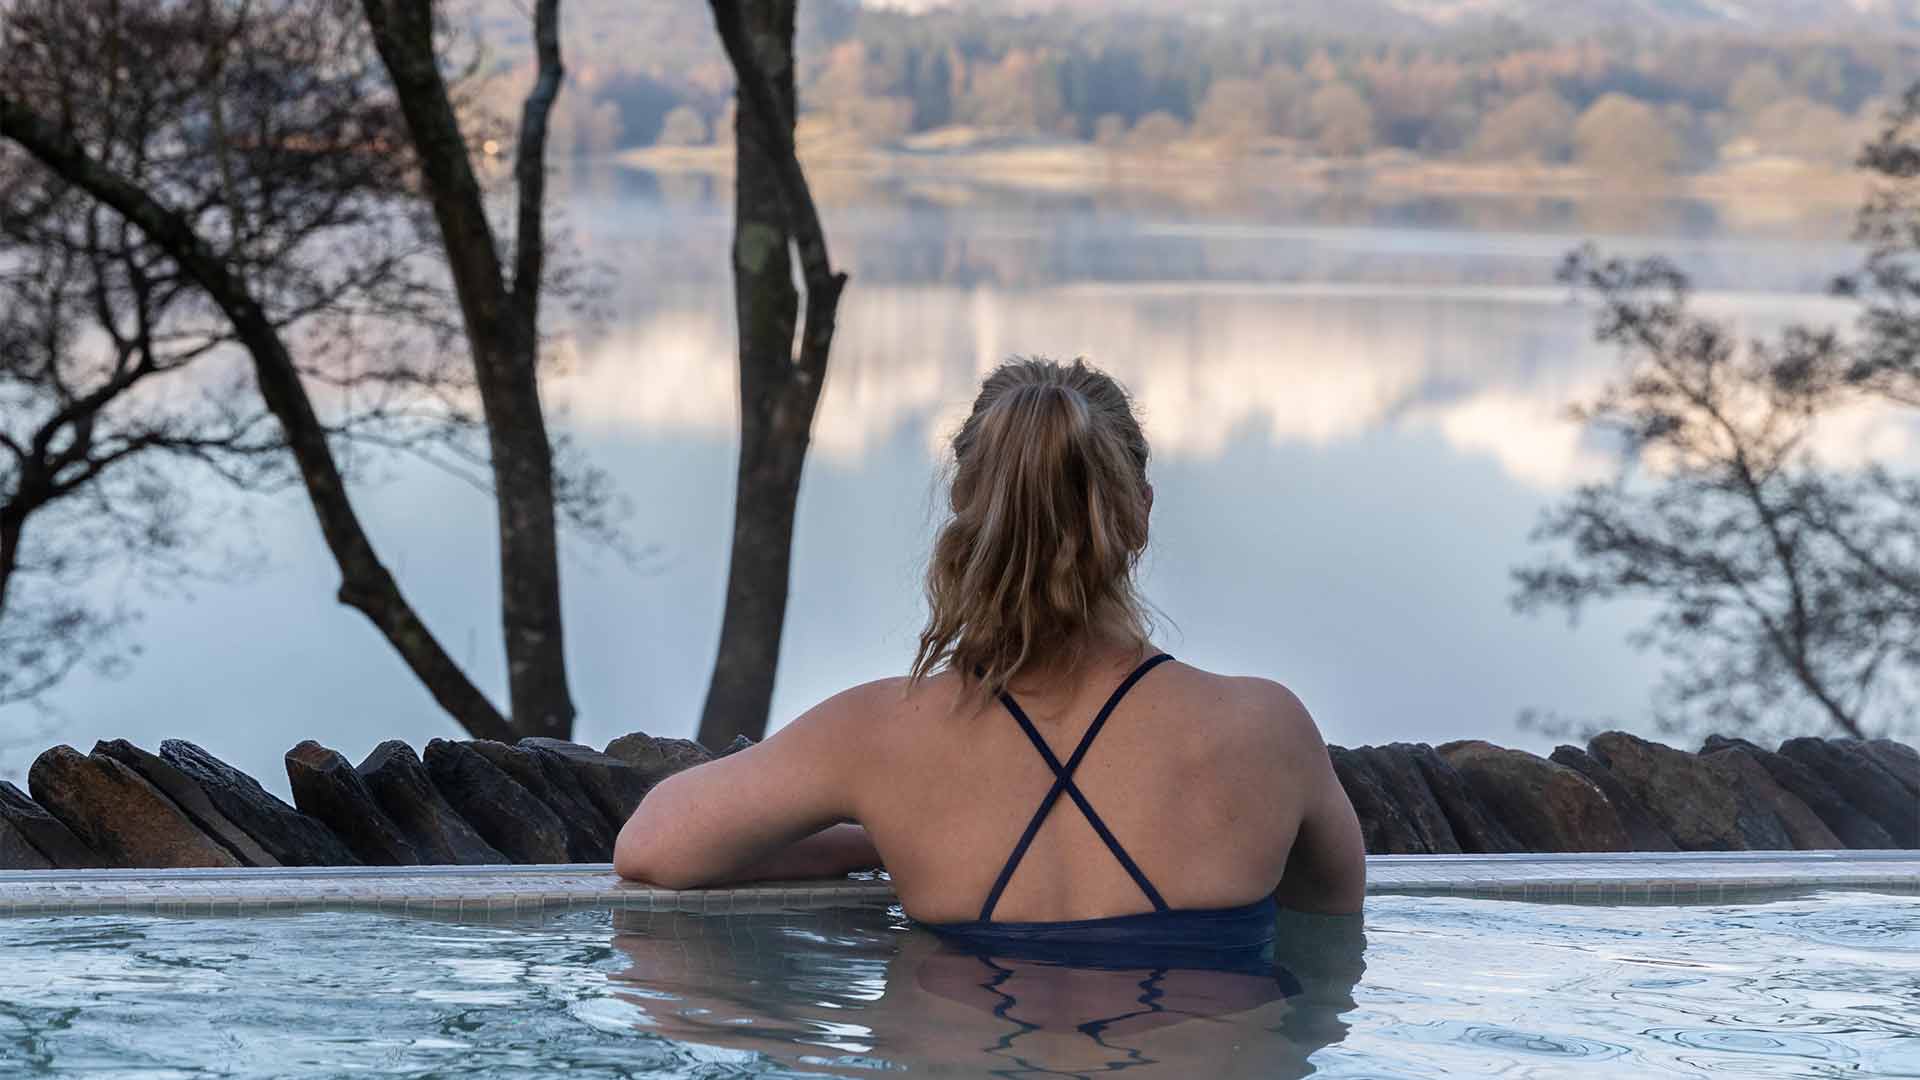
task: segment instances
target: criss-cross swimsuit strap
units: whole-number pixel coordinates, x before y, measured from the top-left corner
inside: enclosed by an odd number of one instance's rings
[[[1042,800],[1006,862],[983,905],[979,921],[989,921],[1004,890],[1053,807],[1063,793],[1069,796],[1125,871],[1133,879],[1158,913],[1169,909],[1163,898],[1095,811],[1073,780],[1074,773],[1116,706],[1147,672],[1173,657],[1163,653],[1151,657],[1134,669],[1105,702],[1064,766],[1011,695],[1002,690],[999,700],[1021,727],[1055,776],[1055,781]]]

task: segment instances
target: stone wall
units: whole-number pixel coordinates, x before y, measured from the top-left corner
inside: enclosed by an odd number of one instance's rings
[[[1713,736],[1694,754],[1618,731],[1594,736],[1585,748],[1563,744],[1546,757],[1470,739],[1441,745],[1405,744],[1330,750],[1337,773],[1356,807],[1369,853],[1437,853],[1754,850],[1920,847],[1920,751],[1890,740],[1795,738],[1770,751],[1743,739]]]
[[[616,739],[602,751],[562,740],[531,738],[517,743],[434,740],[419,754],[402,741],[384,742],[357,765],[314,741],[302,742],[285,755],[294,806],[192,743],[169,739],[154,754],[120,740],[98,743],[89,755],[61,745],[39,756],[28,774],[29,794],[0,781],[0,869],[373,864],[377,865],[607,862],[620,827],[653,784],[715,756],[694,742],[635,733]],[[1336,772],[1356,807],[1370,853],[1408,853],[1920,847],[1920,752],[1892,741],[1793,739],[1771,751],[1739,739],[1712,737],[1694,754],[1614,731],[1543,757],[1478,741],[1329,749]]]

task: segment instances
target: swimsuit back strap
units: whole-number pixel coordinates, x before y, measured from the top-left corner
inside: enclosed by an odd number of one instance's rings
[[[988,922],[1004,890],[1047,817],[1063,792],[1073,800],[1105,845],[1158,912],[1169,910],[1163,898],[1097,813],[1073,780],[1073,774],[1116,706],[1148,671],[1173,657],[1163,653],[1150,658],[1134,669],[1103,705],[1064,766],[1011,695],[1003,690],[998,698],[1021,727],[1056,778],[1042,800],[1003,867],[985,901],[979,919]]]

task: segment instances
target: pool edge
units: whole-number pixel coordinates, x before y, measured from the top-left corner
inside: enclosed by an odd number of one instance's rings
[[[304,868],[0,871],[0,917],[87,914],[252,915],[307,910],[357,910],[472,918],[580,909],[644,910],[736,914],[891,902],[894,894],[884,879],[760,883],[730,888],[675,891],[618,881],[608,864],[535,866],[321,867]],[[1920,851],[1809,851],[1420,856],[1368,856],[1368,896],[1414,895],[1577,903],[1647,904],[1713,902],[1832,888],[1920,895]]]

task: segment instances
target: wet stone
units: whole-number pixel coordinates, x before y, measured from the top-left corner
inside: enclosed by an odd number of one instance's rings
[[[1361,752],[1368,757],[1376,776],[1384,782],[1407,818],[1425,850],[1437,854],[1459,854],[1462,849],[1445,814],[1414,759],[1414,746],[1401,743],[1378,747],[1361,747]]]
[[[1613,805],[1634,851],[1678,851],[1679,847],[1674,840],[1652,817],[1636,796],[1608,769],[1582,748],[1562,744],[1549,755],[1549,760],[1575,770],[1594,783]]]
[[[1799,762],[1828,782],[1847,800],[1887,831],[1894,845],[1903,848],[1920,847],[1920,807],[1911,793],[1890,773],[1865,756],[1849,752],[1822,739],[1803,737],[1788,740],[1781,745],[1780,753]]]
[[[1473,791],[1463,776],[1431,747],[1425,744],[1413,744],[1407,752],[1418,768],[1430,791],[1446,816],[1451,830],[1463,851],[1473,853],[1513,853],[1522,851],[1522,845],[1493,814]]]
[[[1528,851],[1541,852],[1630,851],[1630,841],[1612,805],[1592,782],[1574,770],[1524,751],[1502,748],[1480,740],[1462,740],[1441,745],[1437,752],[1463,776],[1482,801]]]
[[[318,821],[279,800],[249,776],[186,740],[168,740],[161,742],[159,757],[192,779],[216,807],[284,866],[354,865],[360,862],[346,844]]]
[[[577,743],[544,737],[530,737],[520,740],[518,746],[560,762],[577,778],[580,789],[616,833],[623,826],[645,795],[650,786],[637,769],[622,760]]]
[[[344,756],[309,739],[286,752],[285,763],[292,791],[299,809],[324,823],[351,848],[360,861],[373,865],[417,865],[427,861],[382,808],[367,785]]]
[[[615,832],[587,798],[573,774],[557,759],[507,744],[488,740],[472,740],[464,744],[504,772],[552,810],[565,829],[570,862],[599,863],[611,860]]]
[[[245,866],[280,866],[280,862],[217,808],[194,781],[178,768],[124,740],[96,742],[93,753],[112,758],[131,769],[167,796],[198,828],[223,846]]]
[[[495,865],[512,861],[486,841],[452,807],[433,784],[427,770],[409,745],[399,740],[388,740],[378,745],[356,769],[379,802],[427,862],[436,864]]]
[[[1425,854],[1425,848],[1414,828],[1365,755],[1345,747],[1329,746],[1328,751],[1336,774],[1358,817],[1366,850],[1370,854]]]
[[[434,786],[454,809],[485,841],[518,864],[568,863],[567,830],[555,812],[505,772],[466,744],[439,739],[428,742],[422,759]]]
[[[65,745],[48,749],[29,768],[29,786],[35,800],[115,866],[133,868],[236,867],[241,864],[232,854],[198,828],[170,799],[126,766],[102,753],[86,756]]]
[[[91,848],[65,825],[10,782],[0,781],[0,820],[13,830],[55,868],[64,869],[98,868],[110,865],[105,857]]]
[[[626,762],[638,770],[649,788],[676,773],[714,759],[714,755],[694,740],[650,736],[642,731],[615,738],[608,744],[604,753]]]

